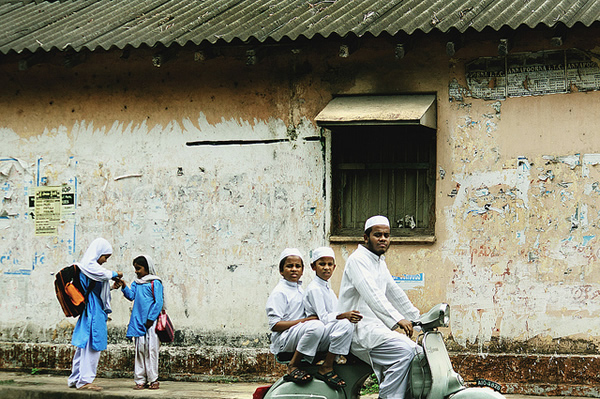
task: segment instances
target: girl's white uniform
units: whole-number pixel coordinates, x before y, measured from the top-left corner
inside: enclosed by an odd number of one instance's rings
[[[134,377],[134,383],[139,384],[151,383],[158,380],[158,368],[160,343],[155,330],[157,322],[155,321],[144,336],[135,337],[135,354]]]

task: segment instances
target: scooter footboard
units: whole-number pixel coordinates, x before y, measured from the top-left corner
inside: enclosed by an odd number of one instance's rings
[[[459,391],[449,396],[448,399],[505,399],[505,397],[500,393],[493,390],[489,388],[478,388],[474,387],[472,388],[466,388]]]

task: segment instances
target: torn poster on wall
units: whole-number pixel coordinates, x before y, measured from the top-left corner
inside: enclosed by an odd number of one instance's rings
[[[61,197],[62,187],[37,187],[35,191],[35,236],[51,236],[58,235],[58,227],[60,223],[61,215],[62,198]]]
[[[73,219],[75,213],[76,207],[75,203],[76,193],[76,184],[64,184],[60,187],[61,191],[61,220]],[[29,206],[31,215],[35,217],[35,196],[29,196]]]
[[[450,86],[450,98],[459,99],[465,96],[488,100],[495,100],[513,97],[600,90],[600,67],[585,52],[576,49],[545,51],[531,53],[511,54],[505,57],[483,57],[466,64],[466,78],[468,89]]]

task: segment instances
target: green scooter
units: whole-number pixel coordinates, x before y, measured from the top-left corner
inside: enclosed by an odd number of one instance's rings
[[[486,382],[492,389],[485,387],[466,387],[462,378],[453,368],[439,328],[448,326],[450,318],[450,309],[448,304],[443,303],[435,306],[412,324],[416,327],[420,327],[422,331],[419,335],[417,342],[423,348],[423,352],[416,355],[411,364],[409,372],[409,386],[406,398],[421,399],[504,399],[503,395],[499,393],[500,386],[490,381]],[[331,388],[323,381],[315,379],[306,384],[301,385],[291,382],[286,382],[281,378],[271,386],[258,388],[253,395],[253,399],[293,399],[310,398],[333,399],[352,399],[359,398],[361,389],[365,381],[373,372],[371,366],[352,355],[348,355],[346,363],[334,365],[335,372],[347,383],[344,388],[337,390]],[[311,374],[316,373],[318,366],[312,363],[304,368]],[[277,360],[282,363],[288,363],[291,354],[281,356]]]

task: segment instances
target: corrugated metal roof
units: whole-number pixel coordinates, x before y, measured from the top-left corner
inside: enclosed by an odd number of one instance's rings
[[[354,35],[360,37],[366,34],[377,36],[385,32],[392,35],[402,32],[412,35],[417,29],[426,33],[435,30],[445,32],[453,28],[463,32],[470,28],[480,31],[488,27],[497,30],[505,26],[515,29],[523,24],[533,28],[541,24],[551,27],[560,23],[570,27],[579,22],[587,26],[600,19],[600,1],[589,0],[284,0],[80,0],[33,3],[18,3],[0,0],[0,49],[1,53],[59,49],[90,50],[143,45],[153,46],[160,42],[165,45],[225,41],[257,39],[260,43],[269,40],[279,41],[285,38],[295,40],[302,36],[310,39],[317,35],[328,37],[333,34],[341,36]]]

